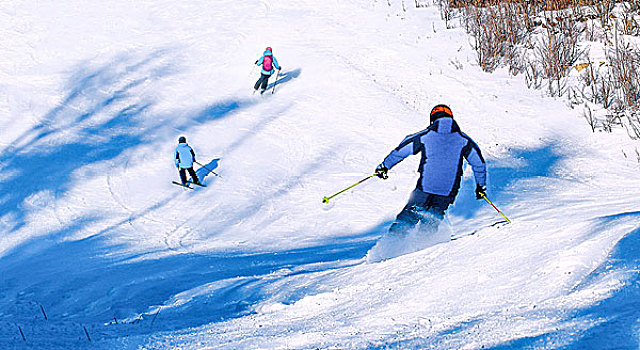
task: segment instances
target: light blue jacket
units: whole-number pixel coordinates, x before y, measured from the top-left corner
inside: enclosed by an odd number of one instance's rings
[[[486,164],[476,143],[468,136],[461,132],[456,122],[451,117],[443,117],[436,120],[426,129],[415,134],[407,136],[384,160],[382,164],[388,169],[390,169],[408,156],[421,153],[421,160],[419,168],[420,178],[416,187],[423,192],[455,198],[459,190],[463,169],[463,157],[471,165],[477,185],[486,186]]]
[[[280,67],[277,60],[276,60],[275,56],[273,56],[271,51],[267,50],[265,50],[263,54],[260,58],[256,63],[256,65],[261,66],[262,66],[264,59],[265,56],[271,56],[272,58],[272,68],[269,72],[263,69],[261,71],[262,74],[268,75],[272,75],[275,71],[274,66],[276,69],[280,69]]]
[[[176,166],[183,169],[187,169],[192,167],[195,160],[195,153],[191,147],[186,143],[179,143],[175,150],[175,162]]]

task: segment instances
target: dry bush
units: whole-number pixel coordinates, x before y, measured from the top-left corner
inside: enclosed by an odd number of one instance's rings
[[[539,68],[531,61],[527,61],[527,63],[525,66],[525,79],[528,87],[530,88],[539,89],[541,86],[543,81],[543,77],[541,76]]]
[[[486,71],[492,71],[504,61],[509,67],[513,74],[521,72],[525,66],[518,54],[517,47],[523,40],[527,32],[527,23],[521,22],[519,12],[523,11],[516,3],[504,1],[497,1],[495,6],[482,7],[485,1],[481,0],[476,0],[465,3],[454,2],[456,7],[463,10],[463,18],[466,29],[474,39],[473,47],[478,53],[477,63]]]
[[[639,74],[640,68],[640,53],[638,48],[626,42],[617,35],[615,37],[615,45],[613,49],[608,51],[609,60],[612,64],[611,74],[615,83],[615,88],[618,93],[618,110],[623,110],[629,107],[637,107],[640,96],[640,78]]]
[[[590,126],[592,130],[593,133],[594,131],[595,133],[597,120],[596,119],[593,115],[591,108],[588,107],[590,106],[586,106],[583,112],[583,115],[587,121]]]
[[[635,139],[640,139],[640,111],[637,109],[627,111],[626,116],[626,121],[625,125],[630,136]],[[640,162],[640,153],[638,159]]]
[[[614,85],[612,77],[608,74],[605,74],[605,71],[600,69],[601,68],[599,64],[589,64],[582,74],[582,80],[584,89],[582,91],[582,97],[595,104],[601,105],[605,108],[611,107],[614,95]]]
[[[583,53],[579,48],[578,43],[580,35],[583,31],[578,23],[564,19],[554,21],[552,18],[547,18],[546,24],[535,50],[535,56],[542,69],[544,76],[549,82],[548,87],[552,96],[560,96],[564,93],[563,83],[563,79]]]
[[[624,35],[635,36],[640,36],[640,24],[636,18],[636,15],[634,11],[639,11],[637,10],[628,10],[623,12],[622,18],[623,24],[623,28],[622,32]]]
[[[512,74],[524,73],[527,84],[530,88],[541,88],[546,81],[550,95],[558,96],[567,95],[571,106],[589,101],[609,110],[608,116],[598,122],[589,108],[585,117],[594,131],[597,125],[609,131],[612,126],[625,124],[630,133],[640,137],[639,103],[640,99],[640,50],[620,35],[640,36],[640,0],[621,2],[610,0],[439,0],[447,4],[440,9],[446,9],[443,15],[448,24],[457,12],[461,16],[461,22],[473,39],[472,45],[477,53],[477,63],[484,71],[492,71],[502,65],[506,65]],[[591,61],[580,48],[580,42],[601,42],[606,49],[606,64]],[[576,63],[581,63],[579,86],[567,86],[567,75]]]
[[[447,1],[442,1],[440,2],[439,3],[439,7],[442,20],[445,21],[446,28],[450,28],[450,21],[453,15],[451,9],[450,3]]]
[[[601,0],[599,1],[594,1],[590,6],[592,10],[600,21],[600,25],[602,28],[606,28],[610,25],[610,20],[612,17],[612,12],[615,6],[616,0]]]

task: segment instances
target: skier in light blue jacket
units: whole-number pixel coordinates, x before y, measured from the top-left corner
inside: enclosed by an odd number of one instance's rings
[[[403,232],[421,223],[435,229],[444,217],[446,210],[454,201],[460,187],[463,170],[463,157],[471,165],[476,182],[476,198],[481,199],[486,190],[486,163],[477,144],[468,136],[462,132],[454,119],[450,108],[445,105],[436,105],[430,113],[430,126],[424,130],[406,137],[384,160],[376,169],[375,174],[379,177],[384,179],[388,178],[387,171],[410,155],[421,154],[421,159],[419,167],[420,177],[411,197],[390,228],[389,232]]]
[[[279,70],[282,70],[278,63],[277,59],[273,56],[271,47],[267,47],[264,52],[262,56],[254,63],[259,66],[262,66],[261,75],[257,82],[255,83],[254,88],[254,93],[261,87],[261,94],[264,93],[267,88],[268,84],[268,80],[275,71],[274,67]]]
[[[196,160],[195,153],[191,147],[187,144],[186,137],[182,136],[178,138],[178,145],[175,150],[174,161],[176,166],[179,170],[180,179],[183,186],[187,186],[188,184],[186,176],[186,171],[188,171],[192,178],[194,184],[200,184],[199,180],[193,168],[193,165]]]

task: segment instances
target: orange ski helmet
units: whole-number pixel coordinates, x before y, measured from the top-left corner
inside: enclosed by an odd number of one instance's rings
[[[433,108],[430,113],[430,122],[432,123],[437,119],[443,117],[449,117],[453,118],[453,114],[451,110],[448,106],[443,104],[439,104],[434,107]]]

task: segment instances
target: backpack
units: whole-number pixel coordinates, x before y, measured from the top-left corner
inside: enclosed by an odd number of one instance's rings
[[[262,67],[264,71],[270,71],[273,69],[272,66],[272,60],[273,60],[271,55],[266,55],[268,56],[264,56],[263,61]]]

